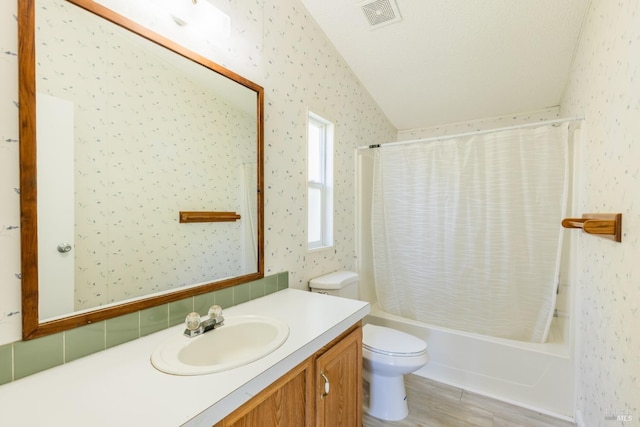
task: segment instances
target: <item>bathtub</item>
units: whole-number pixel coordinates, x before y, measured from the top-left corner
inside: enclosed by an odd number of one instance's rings
[[[363,322],[398,329],[422,338],[427,342],[430,359],[429,363],[414,374],[463,389],[567,420],[572,420],[574,412],[574,391],[573,365],[570,360],[566,319],[554,318],[549,335],[549,343],[542,344],[528,343],[496,338],[429,325],[383,312],[375,303],[370,313]]]

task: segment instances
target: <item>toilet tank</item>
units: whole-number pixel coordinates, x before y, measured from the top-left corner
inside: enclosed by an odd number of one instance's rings
[[[342,297],[354,299],[358,299],[359,295],[358,290],[359,277],[358,274],[350,271],[338,271],[323,275],[310,280],[309,285],[312,292],[322,293]]]

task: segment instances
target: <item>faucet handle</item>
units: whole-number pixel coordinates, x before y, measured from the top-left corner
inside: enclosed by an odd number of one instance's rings
[[[191,312],[186,316],[185,321],[186,329],[189,331],[193,331],[197,330],[200,326],[201,322],[201,318],[199,314],[196,312]]]
[[[222,313],[223,311],[221,306],[217,305],[214,305],[209,308],[208,312],[209,318],[220,318],[222,317]]]

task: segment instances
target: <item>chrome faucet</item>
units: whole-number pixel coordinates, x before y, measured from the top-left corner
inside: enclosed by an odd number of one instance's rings
[[[196,312],[189,313],[185,320],[186,328],[184,332],[184,335],[190,338],[198,336],[223,325],[224,321],[224,317],[222,315],[222,307],[215,305],[209,309],[207,318],[205,320],[201,320],[201,316]]]

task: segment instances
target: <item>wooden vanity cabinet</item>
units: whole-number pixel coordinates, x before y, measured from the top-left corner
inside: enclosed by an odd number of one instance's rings
[[[309,358],[295,368],[284,375],[253,398],[215,425],[215,427],[260,427],[275,426],[290,427],[313,426],[313,369],[312,358]]]
[[[362,427],[362,329],[359,322],[295,368],[287,373],[213,427],[326,427]]]
[[[340,340],[323,351],[316,353],[315,362],[316,402],[315,414],[317,427],[336,427],[341,426],[345,427],[362,426],[362,329],[359,325]]]

